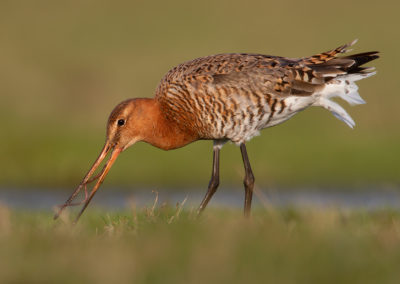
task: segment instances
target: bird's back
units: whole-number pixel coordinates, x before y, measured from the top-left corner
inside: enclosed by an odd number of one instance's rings
[[[337,95],[353,103],[361,103],[362,99],[358,95],[354,81],[372,74],[370,69],[359,66],[378,57],[376,52],[372,52],[342,57],[336,57],[340,53],[345,52],[351,43],[337,48],[331,51],[305,58],[293,59],[283,57],[240,53],[215,55],[196,59],[179,65],[172,69],[164,76],[157,89],[156,96],[166,116],[177,123],[183,128],[191,131],[195,131],[200,139],[228,139],[236,143],[241,143],[258,134],[261,129],[278,124],[288,119],[301,110],[311,105],[317,105],[325,107],[350,125],[352,121],[341,107],[329,100],[330,97]]]

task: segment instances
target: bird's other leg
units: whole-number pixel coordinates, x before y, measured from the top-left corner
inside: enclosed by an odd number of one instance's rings
[[[246,147],[244,143],[240,144],[240,148],[244,165],[245,171],[245,175],[243,183],[244,183],[245,191],[244,213],[245,218],[250,216],[252,198],[253,192],[254,182],[255,180],[251,167],[248,157]]]
[[[200,205],[198,209],[197,214],[200,215],[201,213],[205,208],[212,197],[216,191],[219,185],[219,159],[220,149],[222,148],[222,144],[221,144],[216,141],[214,141],[213,152],[213,158],[212,175],[208,186],[208,190]]]

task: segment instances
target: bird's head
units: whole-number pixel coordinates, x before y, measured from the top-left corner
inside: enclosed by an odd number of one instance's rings
[[[141,134],[143,126],[143,119],[147,119],[142,116],[143,111],[143,105],[144,101],[139,99],[129,99],[131,100],[124,101],[117,105],[113,110],[110,115],[107,123],[106,140],[106,145],[107,145],[116,150],[121,152],[138,141],[142,140]]]
[[[56,219],[65,207],[76,205],[83,204],[83,208],[78,215],[77,220],[83,212],[104,180],[108,172],[117,158],[125,149],[139,141],[143,141],[162,149],[167,150],[173,149],[181,147],[198,139],[196,132],[187,131],[187,129],[179,126],[165,117],[161,110],[159,103],[153,99],[139,98],[124,101],[117,105],[110,114],[107,125],[107,131],[105,145],[93,165],[80,184],[54,217]],[[85,200],[80,203],[71,203],[82,189],[85,191]],[[102,169],[98,174],[94,174],[108,155],[110,156]],[[90,193],[87,193],[87,185],[95,181],[97,181]]]
[[[143,114],[151,110],[151,101],[147,99],[131,99],[122,102],[115,107],[111,113],[108,119],[105,144],[98,157],[82,181],[71,196],[62,207],[61,205],[59,212],[53,217],[56,219],[64,208],[73,205],[85,204],[79,214],[77,220],[83,212],[99,187],[104,180],[108,172],[119,155],[122,152],[130,146],[139,141],[143,140],[143,132],[144,124],[148,122],[151,118],[151,116]],[[83,187],[85,191],[85,200],[80,203],[72,203],[73,200],[78,194]],[[110,153],[110,156],[103,168],[96,176],[94,174],[104,160]],[[87,184],[97,180],[96,184],[88,196],[87,192]]]

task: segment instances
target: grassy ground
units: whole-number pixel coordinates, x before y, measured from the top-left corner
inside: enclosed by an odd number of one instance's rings
[[[353,131],[325,110],[315,108],[304,112],[282,125],[267,130],[248,144],[248,149],[258,183],[262,185],[334,185],[361,186],[373,184],[399,184],[400,178],[398,171],[400,147],[398,106],[400,102],[398,76],[400,38],[396,37],[400,23],[398,13],[400,6],[399,1],[387,0],[367,4],[361,0],[352,1],[338,0],[334,5],[317,0],[305,1],[275,1],[249,0],[245,5],[240,0],[204,1],[194,4],[185,0],[158,1],[156,7],[153,2],[120,0],[112,1],[73,0],[60,3],[48,0],[1,1],[0,6],[0,97],[1,138],[0,143],[0,186],[27,187],[63,187],[76,185],[97,155],[104,141],[105,125],[109,113],[117,103],[130,97],[151,97],[161,77],[173,66],[196,57],[225,52],[255,52],[293,57],[306,56],[333,48],[359,37],[353,52],[382,51],[382,58],[370,64],[377,67],[378,75],[360,82],[360,94],[368,101],[366,105],[354,107],[343,104],[358,124]],[[164,152],[143,144],[135,146],[121,156],[105,182],[113,185],[180,186],[197,186],[207,184],[211,168],[211,142],[200,142],[172,152]],[[221,152],[221,183],[240,184],[243,172],[239,149],[228,145]]]
[[[398,265],[400,261],[400,212],[387,210],[372,211],[342,211],[335,209],[304,209],[256,210],[251,221],[243,220],[241,212],[211,208],[197,221],[191,210],[161,206],[154,208],[136,209],[110,214],[89,209],[75,227],[70,221],[73,216],[64,215],[62,219],[54,222],[51,215],[47,213],[17,212],[4,207],[0,208],[0,283],[7,283],[217,283],[397,283],[400,276]]]

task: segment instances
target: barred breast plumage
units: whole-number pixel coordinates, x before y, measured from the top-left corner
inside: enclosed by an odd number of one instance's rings
[[[354,42],[329,51],[309,57],[296,59],[258,54],[239,53],[214,55],[196,59],[179,65],[171,70],[166,74],[157,88],[156,97],[168,117],[191,130],[196,129],[200,139],[223,139],[230,140],[238,144],[243,143],[259,133],[261,129],[273,126],[285,121],[298,112],[312,105],[321,106],[328,109],[352,127],[355,123],[348,114],[337,104],[329,100],[332,96],[338,96],[354,104],[365,102],[359,96],[354,81],[373,74],[371,68],[359,67],[363,64],[378,57],[376,52],[372,52],[340,57],[336,56],[346,51]]]

